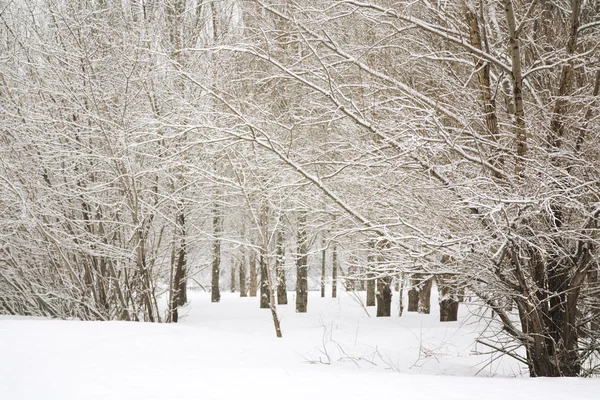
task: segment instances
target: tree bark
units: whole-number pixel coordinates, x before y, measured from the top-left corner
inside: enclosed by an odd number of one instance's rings
[[[497,116],[495,99],[492,95],[490,72],[491,67],[490,63],[480,58],[476,58],[475,70],[478,76],[481,98],[483,105],[484,116],[486,124],[487,132],[492,142],[497,142],[499,135],[499,129]],[[482,51],[484,50],[476,11],[467,5],[465,14],[469,25],[470,37],[471,45],[475,48]],[[492,157],[488,157],[490,164],[496,167],[502,167],[504,161],[502,153],[495,149],[491,149]],[[493,173],[496,178],[502,178],[501,174],[497,170]]]
[[[421,290],[419,292],[419,303],[418,312],[424,314],[429,314],[431,307],[430,303],[433,278],[429,276],[422,284]]]
[[[269,308],[270,290],[268,282],[267,258],[267,254],[265,254],[264,249],[261,249],[260,258],[259,257],[260,263],[260,308]]]
[[[222,218],[220,214],[220,209],[216,204],[213,210],[213,234],[214,238],[213,245],[212,276],[211,283],[211,302],[219,302],[221,297],[220,292],[219,280],[220,276],[221,252],[221,247],[220,238],[222,231]]]
[[[407,311],[410,312],[418,312],[419,306],[419,292],[416,287],[417,283],[415,282],[414,278],[411,278],[411,288],[409,289],[408,296],[408,306]]]
[[[338,275],[339,263],[337,249],[337,245],[334,241],[333,245],[332,254],[332,298],[336,298],[337,296],[337,283]]]
[[[230,291],[231,293],[235,293],[236,287],[236,266],[235,268],[236,263],[234,262],[232,262],[230,268]]]
[[[403,297],[405,284],[406,280],[404,278],[405,273],[402,273],[398,274],[397,278],[399,282],[399,291],[398,289],[399,295],[399,308],[398,315],[400,318],[403,314]]]
[[[260,264],[260,308],[269,308],[270,306],[271,293],[270,292],[271,288],[269,282],[268,257],[268,209],[265,203],[261,206],[260,215],[261,245],[259,258]]]
[[[277,233],[276,254],[276,265],[277,287],[277,303],[280,305],[288,303],[287,292],[287,288],[285,268],[285,242],[284,233],[283,229],[279,229]]]
[[[376,283],[375,274],[371,271],[374,267],[374,254],[369,254],[367,258],[367,268],[369,272],[367,273],[366,290],[366,306],[376,306]]]
[[[326,243],[325,234],[323,234],[322,241],[321,262],[321,297],[323,298],[325,297],[326,285]]]
[[[451,276],[440,275],[435,278],[438,285],[439,294],[440,318],[440,322],[458,321],[458,316],[459,302],[458,300],[456,283],[454,282],[455,278]]]
[[[376,285],[375,278],[367,280],[366,285],[366,306],[375,306],[376,304],[376,293],[375,295],[376,289],[375,291]]]
[[[391,286],[392,281],[392,277],[388,276],[377,279],[377,317],[387,317],[391,316],[392,293]]]
[[[249,264],[250,275],[249,280],[249,297],[257,297],[257,281],[256,256],[254,250],[252,250],[250,255]]]
[[[239,265],[239,279],[240,297],[247,297],[248,295],[246,280],[246,272],[245,257],[243,254]]]
[[[306,213],[302,211],[299,215],[298,220],[297,245],[298,244],[296,266],[297,277],[296,288],[296,312],[301,313],[307,312],[308,294],[308,273],[307,256],[308,248],[306,228]]]
[[[515,175],[522,176],[524,172],[524,158],[527,153],[527,136],[523,100],[523,85],[521,61],[521,57],[519,33],[516,26],[516,19],[513,7],[512,0],[504,0],[506,18],[508,23],[509,39],[509,53],[511,57],[512,65],[512,72],[511,76],[513,89],[513,99],[515,106],[515,111],[514,115],[515,119],[515,139],[517,150],[517,156],[515,162]]]

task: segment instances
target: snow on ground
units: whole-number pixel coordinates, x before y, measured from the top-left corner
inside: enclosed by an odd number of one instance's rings
[[[339,299],[321,299],[318,292],[310,292],[308,314],[295,314],[293,293],[289,294],[290,305],[279,307],[284,338],[276,339],[269,311],[258,309],[258,298],[239,298],[237,294],[224,293],[220,304],[212,304],[208,293],[190,292],[191,303],[181,324],[63,321],[0,316],[0,400],[83,399],[131,400],[140,399],[306,399],[314,400],[334,397],[343,399],[396,398],[481,400],[600,399],[600,379],[531,379],[519,376],[524,373],[515,361],[504,358],[489,365],[490,355],[477,354],[486,349],[474,345],[478,326],[462,306],[461,323],[437,323],[437,310],[433,308],[431,316],[407,312],[400,318],[368,318],[361,305],[349,294],[342,293]]]

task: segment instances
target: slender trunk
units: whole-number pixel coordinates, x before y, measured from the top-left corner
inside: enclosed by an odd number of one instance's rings
[[[321,297],[324,298],[325,296],[325,291],[326,287],[325,283],[326,279],[326,243],[325,234],[323,234],[322,241],[321,262]]]
[[[264,297],[267,301],[267,306],[271,311],[272,318],[277,337],[281,339],[282,335],[279,319],[277,313],[274,292],[274,288],[271,276],[272,276],[268,255],[268,210],[265,202],[261,210],[260,223],[262,244],[261,242],[261,276],[264,270],[264,276],[262,280],[261,291],[261,309]],[[263,293],[263,286],[266,289]]]
[[[184,213],[182,211],[178,217],[180,229],[180,240],[179,253],[175,277],[174,287],[177,288],[177,306],[184,306],[187,302],[187,253],[186,240],[185,217]]]
[[[406,279],[404,279],[404,273],[400,273],[397,278],[400,283],[399,288],[399,309],[398,316],[402,317],[403,313],[403,297]]]
[[[511,57],[512,65],[512,72],[511,76],[513,89],[513,97],[515,108],[515,129],[515,139],[517,150],[517,155],[515,163],[515,174],[520,177],[524,171],[524,158],[527,153],[527,134],[525,120],[523,100],[523,86],[520,45],[519,33],[516,27],[516,19],[513,7],[512,0],[504,0],[505,10],[509,33],[509,53]]]
[[[266,254],[264,249],[262,248],[259,256],[260,270],[260,308],[269,308],[270,290],[268,282],[269,279],[268,274],[267,266],[268,258],[267,260],[268,255]]]
[[[222,230],[222,218],[220,214],[220,209],[216,204],[213,210],[213,233],[214,237],[213,246],[213,254],[212,269],[211,302],[220,302],[220,288],[219,284],[221,257],[221,247],[220,238]]]
[[[554,106],[549,135],[548,143],[552,148],[559,149],[561,146],[562,139],[565,133],[565,128],[568,123],[566,115],[570,100],[569,96],[572,92],[574,69],[574,60],[572,59],[563,65],[557,96]],[[576,51],[580,22],[581,0],[571,0],[572,8],[570,30],[569,35],[569,39],[566,46],[566,55],[570,58]]]
[[[590,303],[589,307],[587,311],[590,319],[590,338],[597,337],[596,335],[600,336],[600,293],[598,290],[600,282],[600,270],[596,269],[593,269],[588,272],[587,280],[587,284],[593,293],[589,294],[590,299]]]
[[[178,323],[178,307],[184,305],[187,300],[182,301],[181,297],[183,294],[181,289],[183,277],[185,273],[186,258],[185,243],[185,218],[183,213],[180,213],[177,218],[177,223],[179,227],[180,235],[180,243],[177,260],[175,264],[172,285],[170,307],[170,314],[169,318],[171,322]]]
[[[260,266],[260,308],[270,308],[271,288],[269,284],[268,258],[268,211],[267,206],[263,204],[260,211],[260,221],[261,247],[259,256]]]
[[[230,274],[230,291],[231,293],[235,293],[236,287],[236,263],[234,262],[231,263]]]
[[[280,305],[288,303],[287,294],[287,287],[285,269],[285,241],[283,229],[279,229],[277,233],[276,254],[276,265],[277,287],[277,303]]]
[[[301,313],[307,312],[308,294],[308,273],[307,256],[308,248],[306,228],[306,212],[300,212],[298,219],[297,243],[298,247],[297,250],[296,271],[297,275],[296,290],[296,312]]]
[[[374,245],[367,258],[367,269],[366,294],[366,306],[376,306],[376,283],[375,274],[373,271],[375,268],[374,262],[375,258],[374,251]]]
[[[256,255],[254,251],[252,251],[250,255],[249,264],[250,273],[249,282],[249,296],[252,297],[256,297],[257,295],[257,280],[256,259]]]
[[[246,266],[246,251],[244,247],[241,247],[240,252],[239,277],[239,281],[240,297],[247,297],[248,295],[247,281]],[[240,240],[243,240],[245,236],[245,227],[242,221],[240,235]]]
[[[339,263],[337,249],[337,245],[334,241],[333,245],[332,254],[332,298],[336,298],[337,296],[337,283],[338,275]]]
[[[239,279],[240,297],[247,297],[248,295],[247,287],[246,282],[246,272],[245,257],[243,254],[239,265]]]
[[[490,63],[480,58],[476,58],[475,70],[477,73],[480,91],[487,131],[491,141],[494,142],[498,141],[499,131],[495,100],[492,94],[490,72]],[[477,17],[475,10],[467,6],[465,15],[466,15],[470,30],[470,37],[471,45],[477,49],[483,51],[485,50],[482,43],[482,38]],[[504,160],[501,152],[497,152],[492,149],[491,152],[493,158],[489,159],[490,164],[496,167],[502,167]],[[494,176],[499,179],[502,175],[497,171],[494,171]]]

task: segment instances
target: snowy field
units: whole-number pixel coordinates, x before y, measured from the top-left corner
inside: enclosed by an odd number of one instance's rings
[[[308,314],[294,314],[293,293],[289,295],[290,305],[279,307],[284,338],[276,339],[269,311],[258,309],[258,298],[239,298],[237,294],[224,293],[220,304],[211,304],[209,293],[190,292],[191,301],[180,324],[64,321],[7,317],[0,317],[0,399],[56,400],[105,399],[110,400],[159,399],[343,399],[389,398],[485,400],[600,399],[600,379],[528,379],[518,363],[506,358],[492,362],[484,347],[474,345],[479,323],[468,316],[463,305],[459,323],[438,323],[436,307],[429,316],[406,312],[403,317],[377,318],[367,316],[361,306],[350,294],[342,293],[339,299],[321,299],[318,292],[310,292]],[[368,310],[374,316],[374,307]]]

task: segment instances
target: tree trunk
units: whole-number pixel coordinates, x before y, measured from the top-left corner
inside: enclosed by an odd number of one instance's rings
[[[458,295],[459,291],[457,286],[456,277],[451,275],[438,275],[436,279],[439,295],[440,317],[440,322],[444,322],[457,321],[458,317],[459,301]]]
[[[433,278],[429,277],[422,283],[422,287],[419,293],[419,303],[418,312],[424,314],[429,314],[431,306],[430,305],[431,293]]]
[[[392,293],[391,289],[392,277],[388,276],[381,278],[377,279],[377,296],[376,294],[377,302],[377,317],[387,317],[391,316]]]
[[[302,211],[299,215],[298,222],[297,242],[298,246],[296,265],[297,272],[296,293],[296,312],[301,313],[307,312],[308,292],[308,272],[307,257],[308,247],[306,229],[306,213]]]
[[[337,296],[337,286],[338,272],[339,264],[337,250],[337,246],[335,242],[333,243],[332,256],[332,298],[336,298]]]
[[[366,283],[366,306],[375,306],[376,304],[376,283],[375,279],[368,279]]]
[[[326,285],[326,245],[325,234],[323,234],[322,241],[321,262],[321,297],[323,298],[325,297]]]
[[[367,269],[368,269],[366,285],[366,306],[376,306],[376,283],[375,274],[371,271],[374,267],[374,254],[369,254],[367,258]]]
[[[246,272],[245,257],[243,254],[239,265],[239,281],[240,297],[247,297],[248,295],[246,281]]]
[[[230,291],[231,293],[235,293],[236,287],[236,271],[235,262],[233,262],[231,263],[230,276]]]
[[[526,123],[525,120],[523,94],[523,84],[519,32],[517,32],[516,19],[513,7],[512,0],[504,0],[506,17],[509,34],[509,51],[511,58],[512,73],[510,76],[512,80],[513,92],[513,99],[515,107],[514,114],[515,122],[514,129],[517,152],[515,162],[515,175],[522,176],[524,172],[524,158],[528,152]]]
[[[263,204],[260,211],[261,248],[259,257],[260,265],[260,308],[270,308],[270,301],[271,297],[269,280],[268,259],[268,210],[266,204]]]
[[[220,288],[219,284],[221,257],[221,247],[220,238],[222,230],[222,218],[220,214],[220,209],[216,204],[213,210],[213,233],[214,237],[213,248],[212,274],[211,287],[211,302],[220,302]]]
[[[255,250],[252,250],[250,255],[249,264],[250,273],[249,282],[249,296],[252,297],[256,297],[257,295],[257,278],[256,259],[256,255],[254,251]]]
[[[496,144],[499,134],[499,129],[497,116],[495,99],[492,94],[490,73],[491,64],[480,58],[475,58],[475,70],[478,76],[481,99],[483,104],[483,108],[487,131],[491,142]],[[487,41],[482,44],[482,36],[480,33],[478,18],[476,11],[468,6],[466,6],[465,14],[469,25],[470,37],[471,45],[478,50],[484,50],[487,46]],[[492,166],[502,168],[504,160],[501,152],[496,151],[493,149],[488,153],[493,155],[489,161]],[[493,170],[494,177],[501,178],[502,174],[497,170]],[[487,37],[483,36],[484,40]]]
[[[284,233],[282,229],[280,229],[277,234],[276,255],[276,265],[277,287],[277,303],[280,305],[288,303],[287,294],[287,287],[285,269],[285,242]]]
[[[265,253],[264,249],[261,249],[260,258],[259,257],[260,263],[260,308],[269,308],[270,290],[268,283],[267,257]]]
[[[592,338],[599,334],[600,337],[600,292],[598,292],[599,285],[600,279],[600,271],[597,269],[593,269],[588,272],[587,283],[588,287],[590,288],[592,293],[589,296],[591,300],[589,306],[588,313],[590,320],[590,331],[589,337]]]
[[[411,288],[409,289],[408,296],[408,304],[407,311],[410,312],[416,312],[418,311],[419,301],[419,292],[416,287],[417,283],[415,282],[414,278],[415,277],[411,278]]]
[[[402,274],[398,274],[397,278],[400,283],[399,284],[399,308],[398,315],[400,318],[403,314],[403,298],[404,290],[406,279],[404,279],[404,273],[400,273]]]
[[[351,264],[348,268],[347,279],[345,279],[345,286],[347,291],[355,291],[356,289],[356,279],[354,278],[356,274],[356,266]]]
[[[171,288],[170,311],[169,320],[174,323],[178,322],[178,307],[183,306],[187,301],[185,273],[186,267],[186,254],[185,231],[185,217],[183,211],[177,215],[176,221],[178,227],[180,244],[179,245],[178,256],[175,265],[175,269]]]
[[[430,302],[432,283],[432,277],[425,278],[423,274],[413,274],[411,281],[412,286],[408,294],[408,298],[409,302],[407,311],[411,312],[418,311],[419,313],[430,314]]]

